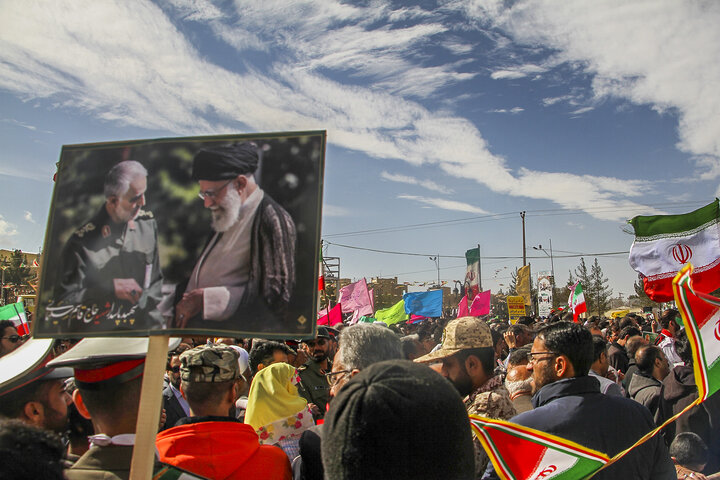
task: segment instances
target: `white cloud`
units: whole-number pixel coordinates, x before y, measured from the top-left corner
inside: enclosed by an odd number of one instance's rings
[[[462,202],[454,201],[445,199],[425,197],[409,195],[398,195],[397,198],[416,201],[426,205],[446,210],[466,212],[480,214],[486,214],[488,212],[478,207]]]
[[[585,225],[578,223],[568,221],[570,222],[566,222],[566,225],[577,228],[577,229],[584,230],[585,226]]]
[[[24,210],[24,219],[29,222],[34,224],[38,223],[33,219],[31,212],[26,210],[25,212]]]
[[[0,215],[0,242],[7,243],[12,242],[14,237],[19,233],[15,225],[6,221],[2,215]]]
[[[12,124],[32,131],[36,131],[37,129],[38,128],[34,126],[14,119],[3,118],[1,122]]]
[[[491,73],[491,78],[496,80],[507,79],[516,79],[523,78],[528,76],[545,72],[547,69],[542,66],[529,64],[513,67],[507,67],[503,69],[497,70]]]
[[[589,106],[587,107],[583,107],[570,112],[573,115],[581,115],[583,114],[591,111],[594,110],[594,107]]]
[[[475,0],[462,7],[471,18],[493,23],[521,44],[548,47],[557,59],[573,65],[592,77],[592,88],[598,98],[613,96],[641,105],[649,105],[661,112],[671,108],[679,115],[679,149],[704,158],[701,167],[707,167],[707,157],[720,164],[720,95],[720,61],[720,2],[659,0],[572,2],[557,0],[530,0],[508,3],[497,0]]]
[[[362,7],[325,0],[304,0],[289,5],[283,0],[256,2],[235,1],[236,15],[217,19],[210,11],[181,10],[188,4],[175,0],[186,19],[214,18],[206,21],[216,34],[240,50],[258,45],[268,51],[267,64],[247,64],[233,72],[203,57],[156,5],[146,2],[41,3],[29,1],[4,5],[0,23],[0,87],[25,99],[50,98],[63,108],[78,109],[104,121],[185,135],[234,132],[240,128],[256,131],[328,129],[328,137],[335,146],[356,150],[375,158],[404,160],[414,165],[431,165],[454,177],[474,181],[496,193],[549,200],[570,208],[584,209],[599,219],[622,219],[621,208],[636,205],[625,198],[642,191],[643,183],[632,193],[614,187],[624,181],[561,173],[532,172],[511,166],[506,159],[493,153],[475,124],[448,111],[432,111],[413,98],[429,96],[436,89],[472,77],[473,73],[457,72],[458,63],[425,66],[418,48],[449,32],[447,28],[428,13],[415,10],[397,13],[407,19],[425,15],[431,20],[421,25],[388,25],[396,11],[378,2]],[[423,203],[463,211],[483,211],[471,205],[439,199],[424,199]],[[526,75],[542,72],[549,67],[528,63],[512,69]],[[334,78],[358,78],[357,85],[344,84]],[[600,214],[593,209],[600,204],[607,209]],[[560,188],[547,188],[555,181]]]
[[[324,204],[322,212],[323,217],[337,217],[348,216],[352,213],[348,209],[334,205]]]
[[[452,190],[429,180],[422,180],[409,176],[394,174],[384,171],[380,173],[382,179],[394,182],[421,186],[427,189],[441,193],[450,194]]]
[[[516,114],[520,113],[524,111],[524,109],[520,107],[514,107],[510,109],[496,109],[489,111],[492,113],[503,113]]]

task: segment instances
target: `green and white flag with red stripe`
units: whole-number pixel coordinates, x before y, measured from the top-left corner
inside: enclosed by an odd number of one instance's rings
[[[483,446],[493,464],[495,471],[502,480],[578,480],[588,478],[601,469],[611,459],[604,454],[559,437],[505,421],[470,415],[471,427]]]
[[[638,216],[629,221],[633,227],[636,237],[630,250],[629,261],[631,267],[643,276],[644,290],[653,301],[664,302],[673,300],[672,280],[684,265],[690,262],[694,265],[693,276],[694,288],[696,292],[709,293],[720,287],[720,209],[717,197],[714,202],[690,213],[677,215]]]
[[[720,389],[720,298],[696,291],[692,265],[688,264],[681,270],[673,281],[673,288],[675,296],[675,301],[682,316],[686,329],[687,336],[692,348],[695,377],[700,402]]]
[[[587,310],[586,302],[580,281],[578,280],[570,289],[570,294],[568,300],[568,304],[569,308],[573,313],[573,319],[576,323],[580,314],[586,312]]]

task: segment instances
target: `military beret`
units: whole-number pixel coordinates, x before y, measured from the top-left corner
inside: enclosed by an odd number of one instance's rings
[[[193,161],[192,178],[195,180],[200,180],[217,181],[231,179],[243,174],[249,174],[254,173],[258,166],[259,158],[256,144],[250,142],[247,142],[235,145],[231,145],[219,146],[200,150],[195,156]]]
[[[221,344],[209,344],[200,346],[182,353],[180,357],[181,367],[180,365],[181,380],[188,382],[216,383],[236,380],[239,376],[238,352],[229,346]]]

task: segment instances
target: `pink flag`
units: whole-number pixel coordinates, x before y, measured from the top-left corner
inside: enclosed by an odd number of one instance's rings
[[[457,318],[465,317],[470,315],[468,308],[467,301],[467,296],[463,295],[463,296],[458,306],[458,316]]]
[[[324,325],[333,326],[342,323],[341,305],[342,304],[338,303],[325,315],[319,318],[317,322],[318,325]]]
[[[473,300],[470,309],[470,316],[477,316],[488,315],[490,311],[491,295],[490,289],[489,290],[478,293]]]
[[[342,313],[349,313],[358,310],[360,315],[372,315],[373,311],[372,302],[365,278],[361,279],[363,280],[347,285],[340,289],[340,293],[338,299],[338,303],[342,305]]]

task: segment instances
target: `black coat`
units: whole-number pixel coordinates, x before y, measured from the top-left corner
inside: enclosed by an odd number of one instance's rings
[[[634,401],[622,397],[602,395],[599,390],[599,383],[595,378],[583,376],[559,381],[544,386],[533,398],[534,409],[515,416],[509,421],[561,437],[606,454],[611,457],[630,446],[656,426],[647,408]],[[593,479],[602,480],[634,479],[675,480],[677,476],[666,446],[659,436],[655,436],[610,467],[599,472]],[[495,473],[488,472],[484,478],[496,479]]]
[[[175,395],[169,385],[163,390],[163,407],[166,412],[166,421],[162,429],[163,430],[174,427],[178,420],[187,416]]]

